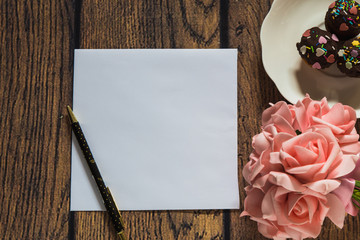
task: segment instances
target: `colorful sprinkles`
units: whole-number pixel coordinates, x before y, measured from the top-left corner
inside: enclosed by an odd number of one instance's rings
[[[360,32],[360,4],[353,0],[337,0],[331,3],[325,17],[325,24],[327,31],[323,30],[318,27],[314,27],[305,31],[302,36],[301,41],[296,44],[299,53],[303,60],[315,69],[323,69],[328,67],[332,64],[336,62],[339,70],[350,77],[360,77],[360,37],[356,37]]]
[[[360,26],[358,13],[360,11],[360,7],[358,3],[356,1],[352,0],[340,0],[333,2],[329,7],[329,9],[332,9],[330,13],[333,20],[335,20],[335,18],[340,17],[343,19],[344,23],[343,23],[339,26],[339,30],[341,31],[345,31],[349,30],[349,26],[355,27],[355,26],[359,27]]]
[[[304,33],[302,41],[298,44],[298,49],[303,58],[315,69],[321,69],[327,67],[336,61],[335,54],[336,56],[336,51],[335,42],[339,41],[335,34],[332,35],[327,32],[322,30],[318,28],[307,29]]]
[[[360,48],[360,38],[357,38],[350,43],[352,44],[344,44],[344,45],[338,52],[338,56],[343,58],[344,63],[346,68],[350,70],[351,69],[356,65],[360,64],[360,54],[359,56]],[[350,45],[351,46],[346,46],[346,45]]]
[[[331,14],[336,17],[340,15],[341,11],[344,11],[349,12],[354,15],[358,14],[357,13],[356,9],[357,10],[359,6],[354,0],[339,0],[337,1],[332,3],[329,7],[329,8],[333,8]]]

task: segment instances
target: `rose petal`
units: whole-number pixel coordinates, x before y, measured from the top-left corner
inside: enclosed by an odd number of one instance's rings
[[[314,152],[306,148],[298,146],[294,146],[294,147],[296,154],[296,159],[298,160],[301,165],[308,165],[314,163],[318,157],[318,155]]]
[[[265,110],[264,111],[262,115],[262,122],[263,126],[265,126],[273,122],[271,116],[274,114],[280,115],[284,117],[285,119],[291,123],[292,123],[292,116],[287,104],[283,101],[279,101],[274,105],[270,107]]]
[[[322,167],[323,167],[323,163],[318,163],[316,164],[315,164],[303,166],[291,168],[286,169],[286,172],[297,175],[297,178],[299,178],[302,180],[309,182],[311,182],[315,180],[320,180],[325,174],[326,173],[320,174],[319,172]]]
[[[271,221],[275,221],[277,220],[277,216],[276,214],[277,212],[274,207],[276,204],[273,197],[274,193],[273,192],[277,189],[275,188],[271,188],[265,195],[261,204],[261,210],[263,214],[263,218]]]
[[[254,188],[250,188],[247,192],[247,197],[245,198],[244,205],[244,210],[241,214],[240,216],[246,216],[248,215],[256,217],[262,217],[261,206],[262,199],[264,198],[264,194],[260,189]]]
[[[311,116],[320,117],[328,112],[330,109],[327,102],[326,98],[324,98],[320,101],[315,101],[311,99],[307,99],[305,103],[305,101],[303,101],[306,108],[306,113],[308,117],[310,122],[312,121]]]
[[[338,197],[345,207],[347,213],[351,214],[352,216],[356,216],[358,212],[357,208],[355,208],[352,202],[352,196],[355,184],[355,180],[350,178],[343,178],[341,181],[341,185],[331,193],[335,194]]]
[[[308,127],[309,126],[309,122],[306,114],[306,110],[304,104],[300,101],[298,101],[295,106],[294,111],[296,116],[295,121],[295,126],[296,124],[298,129],[299,128],[301,132],[305,131]]]
[[[344,124],[344,105],[338,103],[334,105],[327,114],[322,115],[322,119],[327,122],[334,125],[340,125]]]
[[[318,124],[322,124],[329,127],[332,131],[333,132],[336,134],[341,134],[345,132],[344,130],[326,121],[316,117],[312,117],[313,121]]]
[[[272,197],[276,200],[273,202],[274,208],[274,210],[276,214],[276,219],[278,224],[282,226],[290,224],[289,223],[288,216],[284,210],[286,207],[287,194],[289,191],[281,187],[275,187],[275,196],[274,193]]]
[[[269,178],[268,180],[272,183],[278,186],[280,186],[290,191],[294,191],[301,192],[305,190],[306,189],[303,185],[302,187],[302,183],[300,182],[294,177],[285,173],[279,172],[272,172],[270,173],[269,174]]]
[[[341,149],[344,154],[359,154],[360,152],[360,142],[355,142],[353,143],[347,144],[343,144],[341,145]]]
[[[284,166],[285,169],[294,168],[300,166],[300,164],[297,159],[288,153],[283,151],[284,150],[280,150],[280,157],[281,161]]]
[[[355,166],[354,170],[350,173],[343,177],[347,178],[351,178],[356,180],[360,180],[360,159],[358,159]],[[358,154],[357,156],[359,156]]]
[[[295,155],[295,151],[294,146],[297,146],[295,145],[306,147],[309,143],[310,142],[316,142],[319,140],[323,141],[321,142],[325,142],[327,141],[324,135],[320,134],[316,132],[305,132],[298,136],[294,137],[291,139],[283,143],[283,150],[293,156]],[[327,149],[324,149],[324,151],[327,151]],[[326,147],[326,146],[327,145],[323,146]]]
[[[329,148],[330,153],[328,153],[328,156],[322,168],[317,174],[323,174],[327,173],[332,165],[336,160],[341,161],[339,158],[340,158],[339,154],[342,154],[340,148],[336,142],[330,142],[329,144],[330,150]]]
[[[297,239],[295,240],[302,239],[303,239],[309,236],[304,235],[306,234],[300,232],[296,230],[291,228],[291,227],[284,226],[284,230],[290,237],[287,238]],[[280,239],[283,240],[288,240],[286,239]]]
[[[265,166],[262,166],[260,161],[249,161],[244,167],[242,172],[243,176],[248,183],[251,184],[251,183],[255,178],[261,171],[264,167]]]
[[[355,207],[353,203],[352,204],[352,200],[345,208],[346,212],[351,215],[355,217],[358,215],[359,209]]]
[[[261,132],[261,133],[254,136],[252,141],[252,145],[256,153],[260,155],[262,152],[271,147],[270,141],[264,136],[268,133]]]
[[[286,119],[281,115],[277,114],[273,114],[275,115],[272,115],[272,120],[274,125],[275,125],[279,132],[286,133],[290,134],[294,136],[296,135],[294,128],[292,127],[292,123],[291,119]]]
[[[326,195],[331,192],[338,188],[340,186],[340,182],[339,180],[335,180],[325,179],[326,180],[321,180],[305,184],[304,186],[306,186],[312,190],[316,192],[318,192],[324,195]]]
[[[337,138],[334,135],[332,131],[328,128],[323,126],[322,127],[318,127],[314,126],[312,131],[313,131],[320,134],[321,135],[329,142],[337,142]]]
[[[275,240],[286,240],[287,238],[291,238],[291,236],[284,232],[283,228],[277,225],[276,222],[272,222],[267,220],[256,218],[251,217],[251,219],[258,222],[258,230],[261,234],[265,236],[265,237],[272,238]]]
[[[329,173],[328,178],[338,178],[346,175],[353,171],[359,158],[358,156],[354,155],[345,155],[342,157],[342,161],[340,161],[339,165]]]
[[[292,136],[292,135],[285,133],[281,133],[277,134],[274,138],[273,144],[273,148],[272,151],[277,152],[279,152],[281,148],[283,145],[283,143],[289,140],[295,136]]]
[[[270,155],[270,163],[275,164],[280,164],[282,163],[280,159],[280,153],[278,152],[271,152]]]
[[[334,194],[328,194],[327,197],[327,205],[329,208],[329,210],[327,214],[327,218],[328,216],[332,222],[340,228],[342,228],[344,223],[345,213],[345,208],[339,198]]]
[[[320,234],[321,230],[322,223],[318,222],[320,221],[314,222],[314,221],[311,223],[309,223],[301,225],[292,225],[292,228],[302,233],[302,239],[305,238],[312,237],[310,238],[315,238]]]
[[[360,143],[358,142],[357,142],[359,138],[359,135],[357,134],[348,134],[346,135],[341,135],[337,137],[340,144],[341,143]]]
[[[262,192],[266,193],[273,185],[268,181],[269,175],[270,174],[266,174],[266,175],[260,177],[255,180],[252,186],[255,188],[257,188],[262,190]]]
[[[289,194],[288,195],[287,203],[288,207],[288,213],[287,211],[288,219],[292,224],[303,224],[303,223],[308,221],[309,220],[302,217],[299,217],[299,215],[306,215],[306,218],[308,218],[309,215],[308,210],[309,210],[306,204],[301,204],[306,202],[302,199],[305,195],[291,193]],[[298,208],[302,208],[298,210],[302,212],[297,212],[295,208]],[[303,201],[299,201],[301,198],[302,200]],[[299,206],[302,205],[304,206]]]
[[[278,230],[275,226],[269,224],[259,223],[258,221],[258,231],[263,235],[268,238],[272,238],[277,234]]]
[[[319,204],[319,200],[314,197],[304,197],[305,202],[306,200],[308,210],[309,212],[309,221],[312,222],[313,220],[313,218],[318,209]]]

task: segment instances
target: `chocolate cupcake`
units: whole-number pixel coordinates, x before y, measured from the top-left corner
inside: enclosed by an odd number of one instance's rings
[[[340,71],[351,77],[360,77],[360,38],[356,38],[347,41],[339,48],[338,55],[338,60],[337,65]]]
[[[300,55],[308,64],[312,66],[312,68],[319,69],[323,69],[328,67],[336,61],[336,57],[338,52],[338,47],[337,45],[339,40],[335,35],[321,29],[317,27],[313,27],[313,28],[306,30],[303,34],[300,42],[296,44],[298,50]]]
[[[356,36],[360,33],[360,7],[358,3],[352,0],[339,0],[334,2],[330,5],[325,17],[325,24],[327,31],[335,34],[341,40],[347,40]]]

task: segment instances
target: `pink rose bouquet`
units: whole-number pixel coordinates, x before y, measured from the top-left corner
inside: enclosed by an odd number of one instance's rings
[[[243,176],[250,185],[245,188],[247,196],[241,216],[248,216],[257,223],[259,232],[266,237],[280,240],[288,238],[301,239],[311,237],[315,239],[320,233],[325,216],[342,229],[346,213],[357,216],[360,199],[360,171],[360,147],[359,136],[355,128],[356,114],[353,108],[339,103],[330,108],[325,98],[316,102],[307,95],[304,99],[292,106],[282,101],[274,104],[263,112],[262,119],[262,132],[253,137],[252,145],[253,151],[250,156],[250,160],[243,169]]]

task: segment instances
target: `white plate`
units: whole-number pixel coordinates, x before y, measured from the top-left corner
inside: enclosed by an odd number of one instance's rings
[[[332,1],[326,0],[274,0],[270,11],[263,22],[261,30],[262,57],[265,70],[276,85],[282,95],[291,103],[295,103],[309,93],[312,99],[320,100],[325,95],[331,105],[337,102],[352,106],[356,111],[358,119],[360,116],[360,78],[353,78],[347,77],[338,70],[336,64],[325,70],[316,70],[307,65],[301,58],[296,48],[296,43],[299,42],[304,31],[316,25],[325,31],[324,20],[328,7]]]

